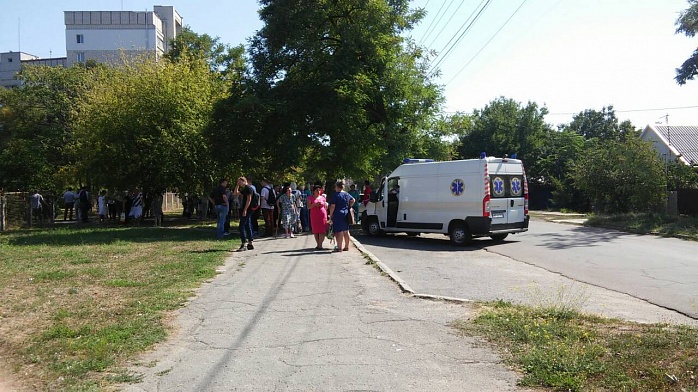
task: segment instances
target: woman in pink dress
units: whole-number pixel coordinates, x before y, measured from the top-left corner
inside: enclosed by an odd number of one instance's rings
[[[324,243],[327,220],[327,209],[326,198],[322,193],[322,186],[316,184],[313,188],[312,195],[308,197],[307,204],[310,214],[312,232],[316,241],[316,250],[323,250],[322,244]]]

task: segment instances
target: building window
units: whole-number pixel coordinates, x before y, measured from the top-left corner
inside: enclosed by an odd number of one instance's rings
[[[12,58],[8,58],[8,62],[12,62],[14,60]]]
[[[79,54],[78,52],[76,58],[77,62],[85,62],[85,54],[81,52]]]
[[[76,37],[77,43],[84,43],[84,35],[82,34],[77,34]]]

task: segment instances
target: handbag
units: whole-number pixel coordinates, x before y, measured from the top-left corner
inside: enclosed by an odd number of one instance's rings
[[[350,225],[354,225],[355,223],[355,219],[354,212],[353,208],[349,208],[349,211],[347,215],[347,223]]]
[[[348,212],[346,216],[347,222],[350,226],[355,224],[355,220],[354,211],[352,207],[350,207],[350,205],[349,201],[351,197],[347,192],[345,199],[347,203]]]

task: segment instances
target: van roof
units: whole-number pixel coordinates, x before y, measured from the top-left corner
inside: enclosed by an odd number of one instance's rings
[[[518,159],[504,158],[489,157],[482,159],[473,159],[435,162],[427,162],[409,163],[403,164],[396,168],[390,175],[391,177],[407,175],[432,175],[441,173],[445,174],[450,173],[477,172],[481,170],[485,163],[490,167],[490,172],[498,170],[491,165],[502,166],[514,166],[518,168],[522,167],[522,161]],[[520,169],[515,171],[520,172]]]

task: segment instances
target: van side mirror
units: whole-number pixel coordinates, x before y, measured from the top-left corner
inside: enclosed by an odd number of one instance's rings
[[[378,195],[376,191],[372,191],[369,198],[370,202],[374,203],[378,201]]]

